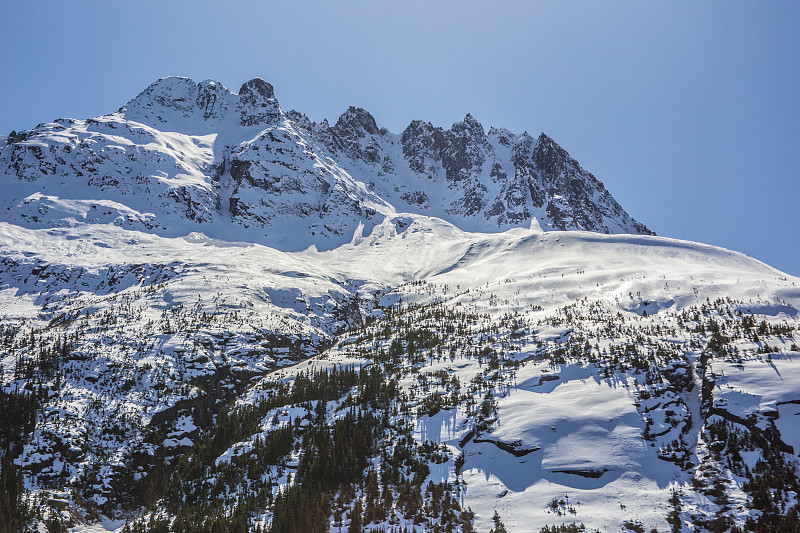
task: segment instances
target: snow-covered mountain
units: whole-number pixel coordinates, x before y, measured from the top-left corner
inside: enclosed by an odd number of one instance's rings
[[[98,222],[172,237],[196,230],[213,236],[259,242],[290,252],[313,245],[326,250],[349,241],[361,225],[365,234],[385,217],[404,212],[436,216],[469,231],[498,231],[529,224],[534,217],[544,229],[650,234],[648,229],[628,216],[603,186],[544,133],[537,138],[492,127],[488,132],[470,115],[447,130],[417,120],[399,135],[380,129],[367,111],[350,107],[334,125],[314,123],[299,112],[280,109],[271,85],[259,78],[246,82],[236,95],[214,80],[201,82],[174,77],[160,79],[115,113],[89,120],[60,119],[28,131],[12,132],[0,150],[0,170],[5,190],[0,211],[2,220],[30,227],[68,226],[77,222]]]
[[[61,120],[9,136],[0,152],[3,203],[0,210],[0,486],[0,533],[40,526],[61,531],[394,531],[798,531],[800,433],[794,423],[800,401],[800,281],[744,255],[712,246],[655,236],[625,213],[598,181],[549,138],[484,128],[470,116],[446,130],[416,120],[399,136],[380,128],[366,111],[352,107],[332,126],[280,108],[268,83],[252,79],[235,95],[218,83],[165,77],[112,115],[86,120]]]

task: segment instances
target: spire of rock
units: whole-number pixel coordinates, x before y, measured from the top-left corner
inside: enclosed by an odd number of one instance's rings
[[[274,96],[273,86],[269,83],[260,78],[254,78],[243,84],[239,91],[239,103],[238,108],[242,125],[246,126],[265,125],[271,124],[277,121],[281,114],[280,106]]]

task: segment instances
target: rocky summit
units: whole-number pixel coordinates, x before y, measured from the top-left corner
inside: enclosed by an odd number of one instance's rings
[[[331,127],[326,120],[316,124],[299,112],[282,110],[270,84],[258,78],[247,82],[234,94],[218,82],[171,77],[158,80],[115,113],[88,120],[63,119],[9,136],[0,150],[0,169],[12,194],[4,194],[1,219],[28,227],[68,226],[77,221],[106,223],[165,236],[194,231],[221,236],[240,233],[242,239],[290,251],[313,246],[327,250],[349,241],[360,225],[367,233],[385,217],[408,212],[441,218],[467,231],[496,232],[530,224],[534,217],[543,230],[581,230],[609,233],[652,234],[645,226],[629,217],[598,180],[544,133],[537,138],[492,127],[488,132],[472,115],[446,129],[415,120],[399,135],[387,131],[365,110],[351,106]]]
[[[470,114],[447,129],[416,119],[399,135],[379,126],[370,112],[352,106],[332,125],[280,107],[271,84],[255,78],[233,93],[218,82],[169,77],[159,80],[114,113],[86,120],[60,119],[6,136],[0,153],[0,532],[383,532],[768,532],[800,530],[800,386],[800,280],[735,251],[657,236],[627,214],[598,180],[549,137],[485,127]]]

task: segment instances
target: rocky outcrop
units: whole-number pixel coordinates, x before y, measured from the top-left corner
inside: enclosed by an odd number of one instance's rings
[[[275,99],[272,85],[259,78],[255,78],[242,85],[239,92],[239,100],[238,107],[241,123],[244,126],[269,125],[274,124],[281,119],[282,112],[276,99]]]

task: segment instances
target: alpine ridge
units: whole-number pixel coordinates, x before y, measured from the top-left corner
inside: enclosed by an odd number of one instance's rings
[[[63,119],[9,136],[0,151],[0,170],[6,175],[11,194],[5,195],[2,219],[29,227],[68,226],[76,220],[107,223],[168,236],[196,230],[217,238],[240,234],[242,239],[293,251],[313,245],[326,250],[349,241],[360,224],[367,232],[385,217],[405,212],[440,217],[467,231],[500,231],[529,224],[535,218],[543,230],[585,230],[606,233],[652,234],[645,226],[632,219],[598,181],[544,133],[537,138],[492,127],[488,133],[470,114],[447,130],[415,119],[400,135],[383,130],[366,110],[351,107],[331,126],[325,121],[316,124],[297,111],[286,112],[278,105],[272,85],[258,78],[245,82],[236,95],[213,79],[198,83],[185,78],[168,77],[154,83],[115,113],[89,120]]]
[[[470,114],[447,129],[416,119],[400,134],[388,132],[365,110],[351,106],[333,124],[280,108],[271,84],[255,78],[233,93],[218,82],[172,77],[160,79],[114,113],[85,120],[63,119],[7,135],[0,151],[0,532],[234,533],[615,532],[800,531],[800,347],[800,280],[733,250],[657,236],[626,213],[601,184],[550,137],[484,127]]]

